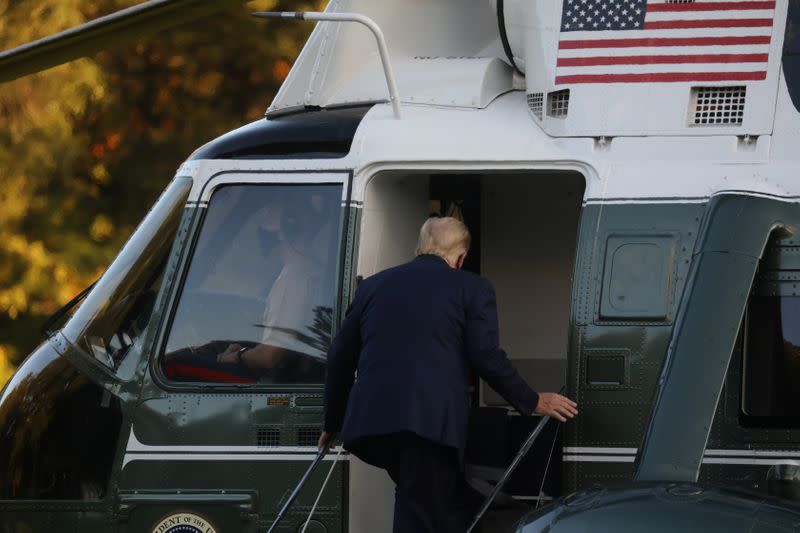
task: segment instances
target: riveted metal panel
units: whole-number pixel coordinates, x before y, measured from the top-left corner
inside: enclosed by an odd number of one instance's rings
[[[656,409],[647,434],[645,446],[640,452],[641,461],[638,472],[639,479],[648,480],[661,479],[696,480],[713,413],[727,367],[758,259],[744,255],[713,252],[701,255],[695,274],[691,304],[683,318],[680,331],[669,350],[680,355],[672,358],[664,373],[665,378],[683,391],[669,390],[669,402],[662,402]],[[714,402],[705,399],[699,401],[699,396],[710,397]]]
[[[703,203],[643,203],[625,204],[589,204],[584,207],[576,261],[568,361],[569,369],[569,392],[579,404],[580,415],[565,426],[565,448],[577,447],[585,451],[564,462],[564,489],[569,491],[596,483],[621,481],[632,477],[634,455],[644,433],[678,305],[692,259],[692,254],[705,208]],[[650,242],[654,239],[668,248],[666,259],[672,262],[662,270],[670,275],[669,286],[658,306],[666,302],[662,320],[646,319],[636,312],[626,316],[602,316],[602,288],[604,280],[608,243]],[[620,385],[594,383],[587,379],[587,361],[603,356],[624,358],[624,380]],[[619,447],[630,451],[625,455],[610,458],[592,451]]]
[[[707,450],[725,450],[731,455],[719,464],[702,464],[699,481],[737,486],[768,492],[767,474],[772,464],[800,460],[800,424],[770,424],[749,420],[742,414],[743,360],[744,350],[743,331],[740,331],[735,345],[707,444]],[[750,295],[796,296],[797,282],[798,235],[787,232],[782,228],[772,234],[759,264],[757,278]]]
[[[769,270],[796,271],[800,270],[800,246],[794,245],[780,245],[766,251],[762,264],[762,268]]]
[[[712,442],[729,449],[726,454],[747,447],[744,427],[737,434],[731,420],[738,414],[737,402],[733,402],[735,382],[739,377],[734,370],[729,370],[731,360],[739,367],[740,350],[736,346],[741,320],[760,258],[773,229],[788,235],[796,235],[800,212],[795,203],[769,198],[732,194],[714,197],[705,220],[702,237],[697,246],[691,280],[684,295],[658,391],[650,423],[639,457],[637,479],[696,480],[702,464],[709,462],[707,443]],[[718,421],[712,426],[716,414]]]
[[[355,292],[356,262],[360,223],[363,209],[359,206],[354,206],[349,211],[345,236],[345,244],[347,252],[345,255],[342,293],[343,303],[342,308],[346,309],[346,304],[350,302]]]
[[[597,225],[601,212],[600,206],[593,204],[582,207],[578,239],[575,257],[575,275],[573,293],[573,318],[576,324],[585,324],[593,320],[592,305],[593,300],[592,296],[594,255],[597,253],[595,239]]]
[[[299,479],[316,453],[316,442],[322,423],[322,409],[318,395],[283,393],[172,393],[168,397],[147,400],[137,409],[120,476],[120,490],[130,492],[173,490],[183,493],[213,488],[220,495],[245,490],[254,493],[252,508],[225,529],[249,531],[275,514],[294,481]],[[321,501],[319,513],[315,515],[329,531],[343,531],[346,490],[346,461],[336,467]],[[314,476],[287,518],[287,524],[299,527],[308,512],[330,464],[327,460]],[[231,524],[222,497],[216,498],[209,494],[206,504],[192,507],[198,511],[217,512],[225,524]],[[154,516],[152,506],[141,513],[145,522]]]

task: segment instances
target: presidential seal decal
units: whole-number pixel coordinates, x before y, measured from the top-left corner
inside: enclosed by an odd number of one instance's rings
[[[196,514],[182,512],[169,515],[158,522],[151,533],[217,533],[216,529],[204,518]]]

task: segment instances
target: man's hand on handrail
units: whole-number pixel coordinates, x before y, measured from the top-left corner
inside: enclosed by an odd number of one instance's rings
[[[539,394],[539,401],[533,413],[543,415],[548,415],[562,422],[566,422],[568,418],[571,419],[578,415],[577,404],[568,398],[557,393],[543,392]]]
[[[318,449],[321,450],[327,446],[333,447],[338,436],[337,432],[333,434],[323,431],[320,436],[318,443]]]

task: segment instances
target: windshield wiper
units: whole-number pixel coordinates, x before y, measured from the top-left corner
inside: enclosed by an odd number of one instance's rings
[[[49,336],[54,333],[49,329],[64,316],[92,290],[99,280],[96,280],[63,306],[53,313],[42,325],[40,329],[41,333]]]

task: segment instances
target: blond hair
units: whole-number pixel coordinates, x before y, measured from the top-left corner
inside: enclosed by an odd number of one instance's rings
[[[471,243],[471,237],[469,231],[464,223],[454,217],[434,217],[428,219],[422,226],[420,230],[418,244],[416,251],[416,255],[431,254],[439,256],[449,261],[468,251]]]

